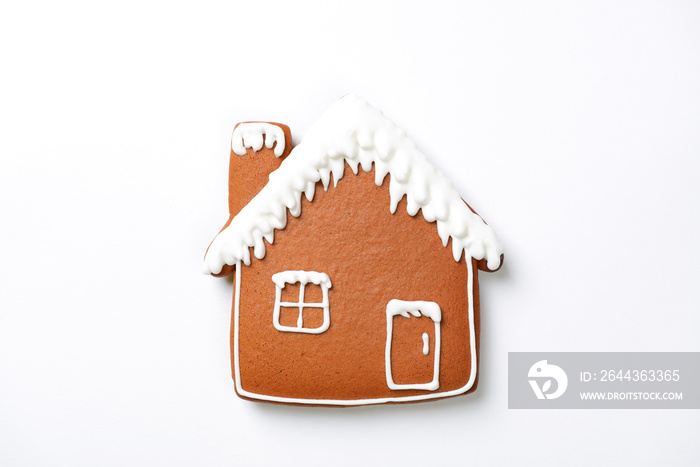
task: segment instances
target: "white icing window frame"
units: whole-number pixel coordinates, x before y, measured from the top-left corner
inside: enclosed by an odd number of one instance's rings
[[[387,334],[385,354],[385,362],[386,378],[388,387],[393,390],[425,390],[434,391],[439,388],[439,372],[441,341],[440,332],[441,310],[438,304],[434,302],[422,301],[405,301],[396,299],[392,299],[387,305],[386,311],[387,321]],[[433,320],[435,327],[435,342],[434,357],[433,378],[431,382],[419,384],[398,384],[394,382],[392,374],[391,359],[391,346],[393,335],[393,320],[396,315],[407,318],[425,316]],[[427,345],[425,332],[422,337],[424,343],[423,348],[423,354],[428,355],[425,349]]]
[[[330,323],[329,290],[332,286],[329,276],[326,274],[313,271],[305,271],[284,271],[273,275],[272,280],[276,286],[276,295],[273,316],[273,325],[278,331],[311,334],[320,334],[328,330]],[[323,324],[317,328],[303,328],[303,308],[322,308],[323,312]],[[285,302],[281,301],[281,293],[286,284],[291,284],[300,282],[299,298],[299,302]],[[280,323],[280,313],[282,307],[299,309],[299,316],[297,320],[297,326],[285,326]],[[305,288],[308,283],[319,285],[322,291],[322,302],[304,303]]]

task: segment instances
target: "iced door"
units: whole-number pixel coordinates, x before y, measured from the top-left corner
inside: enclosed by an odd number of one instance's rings
[[[387,327],[386,370],[387,384],[392,389],[417,389],[434,390],[439,387],[440,324],[441,316],[440,307],[433,302],[391,300],[387,306]]]

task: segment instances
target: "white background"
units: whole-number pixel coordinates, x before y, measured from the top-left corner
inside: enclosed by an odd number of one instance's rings
[[[515,411],[507,408],[507,351],[699,351],[700,193],[700,3],[679,1],[581,2],[373,2],[340,3],[232,2],[219,3],[71,2],[5,4],[0,11],[0,465],[54,465],[428,465],[432,463],[474,465],[698,465],[700,414],[692,410]],[[297,142],[327,107],[348,91],[361,95],[400,125],[495,230],[505,246],[506,264],[496,275],[482,274],[482,345],[480,382],[477,394],[429,404],[347,409],[310,409],[252,404],[235,397],[229,367],[230,282],[200,274],[202,254],[227,217],[227,169],[231,129],[237,121],[262,119],[288,123]]]

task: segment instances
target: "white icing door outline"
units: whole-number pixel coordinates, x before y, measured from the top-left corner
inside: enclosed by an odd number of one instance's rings
[[[276,329],[283,332],[291,332],[311,334],[319,334],[324,332],[329,328],[330,324],[329,302],[328,291],[332,285],[330,279],[327,274],[313,271],[283,271],[272,276],[272,280],[276,286],[276,295],[273,316],[273,324]],[[323,312],[323,324],[317,328],[303,328],[303,308],[322,308]],[[281,296],[282,290],[287,283],[300,283],[299,302],[281,302]],[[285,326],[280,323],[280,313],[282,307],[293,308],[298,308],[299,312],[296,326]],[[322,290],[322,302],[304,303],[305,288],[308,283],[312,283],[320,286]]]
[[[433,391],[439,388],[439,371],[441,340],[440,335],[441,310],[438,304],[434,302],[420,301],[407,301],[392,299],[387,305],[386,311],[387,319],[387,333],[385,355],[385,365],[387,385],[393,390],[428,390]],[[393,335],[393,321],[395,316],[401,316],[407,318],[425,316],[433,320],[435,328],[435,342],[434,357],[433,378],[431,382],[419,384],[396,384],[393,379],[391,363],[391,346]],[[428,335],[424,332],[422,336],[423,344],[423,354],[427,356],[428,342]]]

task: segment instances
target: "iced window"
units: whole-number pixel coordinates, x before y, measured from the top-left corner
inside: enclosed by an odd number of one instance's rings
[[[284,271],[273,275],[272,280],[276,286],[276,295],[273,322],[274,327],[280,331],[313,334],[319,334],[325,332],[330,326],[329,302],[328,291],[332,286],[330,279],[327,274],[311,271]]]

